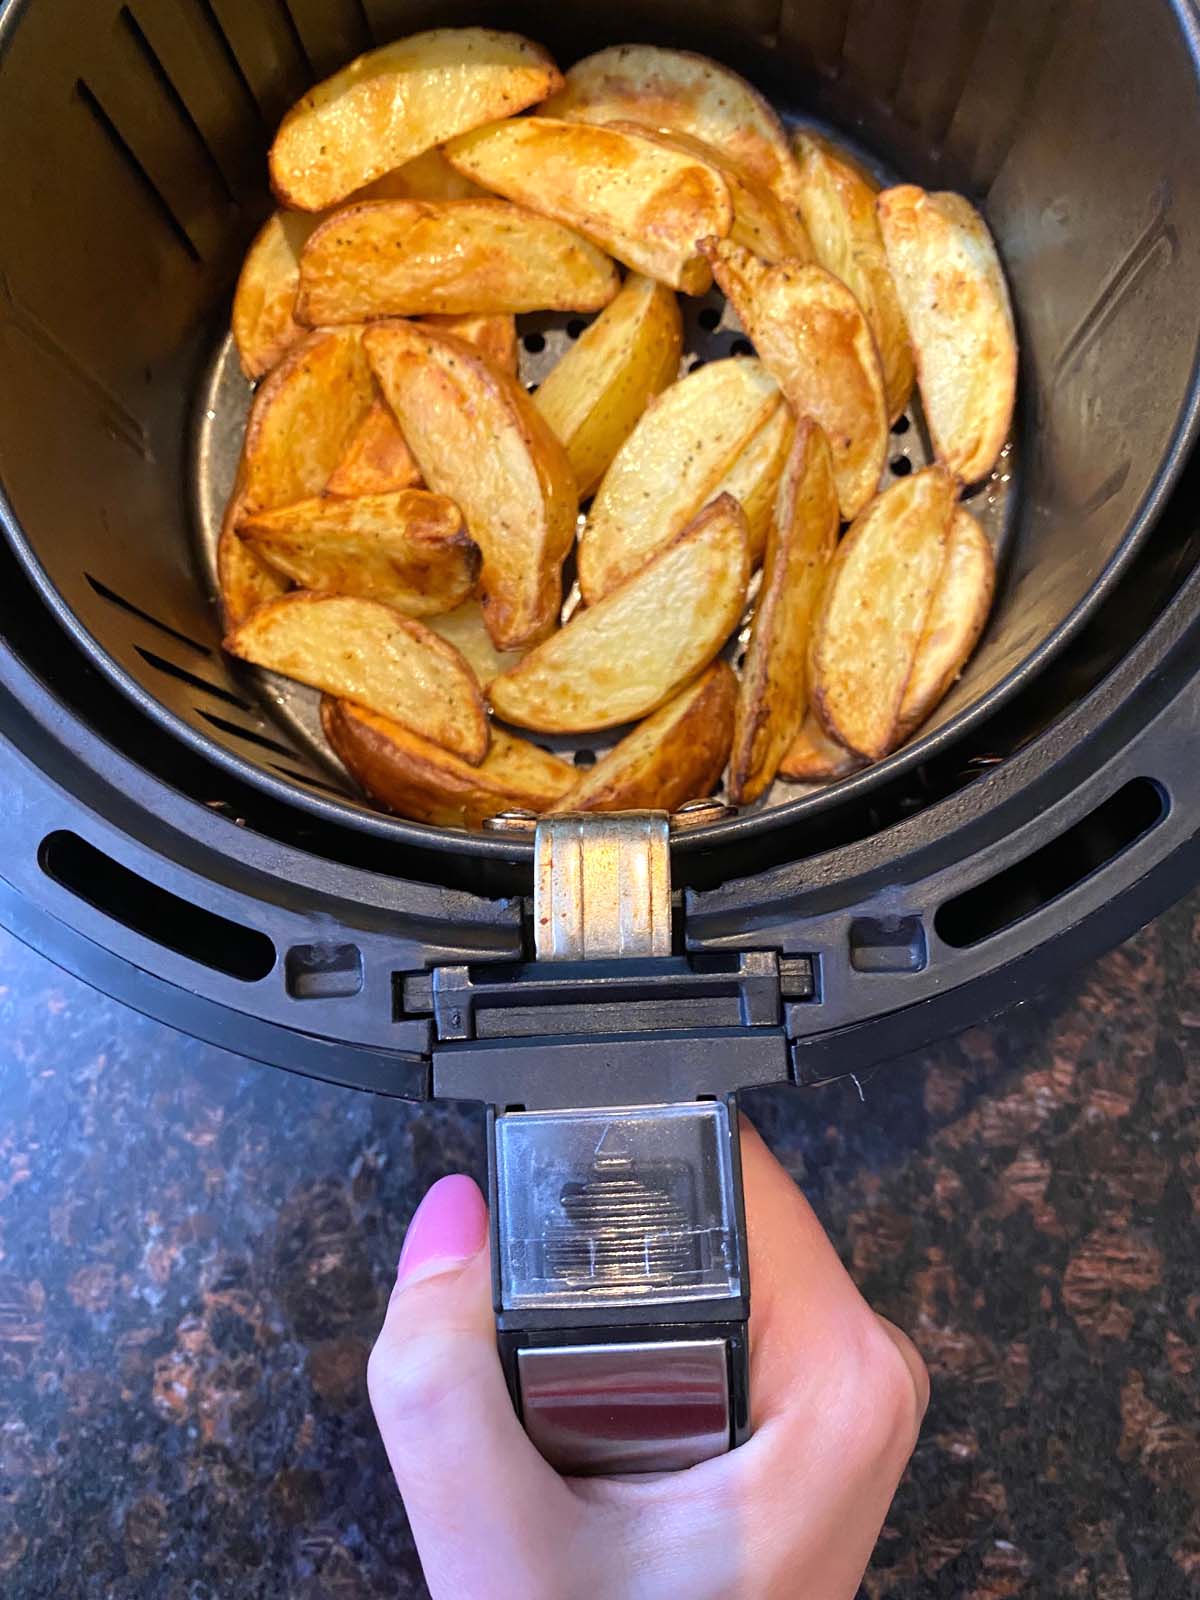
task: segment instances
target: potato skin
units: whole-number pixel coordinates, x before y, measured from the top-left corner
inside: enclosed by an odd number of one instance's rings
[[[810,712],[804,721],[799,732],[785,754],[779,769],[779,776],[787,780],[803,783],[825,783],[853,774],[867,764],[864,758],[848,750],[829,737],[815,714]]]
[[[479,827],[488,818],[511,808],[543,812],[553,806],[575,779],[575,767],[500,729],[494,729],[488,755],[475,767],[396,722],[355,704],[325,696],[321,706],[322,726],[332,749],[375,802],[402,816],[434,826]]]
[[[948,532],[943,563],[899,713],[896,744],[902,743],[932,714],[961,672],[981,636],[991,608],[995,579],[995,557],[990,543],[976,519],[960,506],[955,509]]]
[[[553,808],[563,812],[589,812],[652,809],[675,810],[692,799],[708,797],[718,781],[729,752],[738,682],[728,664],[718,660],[697,680],[652,714],[579,778]]]

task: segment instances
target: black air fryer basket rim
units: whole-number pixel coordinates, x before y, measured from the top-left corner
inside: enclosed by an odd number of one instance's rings
[[[673,837],[675,853],[709,850],[726,842],[745,841],[814,819],[846,800],[855,800],[944,752],[1006,705],[1067,647],[1117,586],[1161,513],[1200,434],[1200,338],[1193,352],[1186,397],[1155,477],[1129,522],[1122,540],[1090,588],[1068,615],[996,684],[944,724],[856,774],[776,806],[747,812]],[[152,722],[204,759],[283,805],[295,807],[322,823],[351,828],[394,845],[505,862],[532,860],[532,843],[523,837],[498,837],[482,831],[439,828],[392,816],[363,803],[330,799],[277,776],[216,742],[190,725],[151,694],[93,637],[48,575],[29,542],[0,483],[0,525],[28,577],[58,623],[94,665]],[[1200,32],[1190,0],[1166,0],[1190,58],[1194,75],[1200,81]],[[0,0],[0,56],[4,53],[19,17],[32,0]],[[1029,447],[1029,419],[1037,412],[1027,393],[1028,374],[1024,375],[1017,414],[1022,460]]]

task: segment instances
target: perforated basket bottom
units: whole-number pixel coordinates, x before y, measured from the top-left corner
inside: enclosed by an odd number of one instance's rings
[[[224,508],[233,485],[252,388],[242,375],[231,335],[216,350],[198,401],[193,442],[191,494],[200,568],[216,604],[216,552]],[[244,667],[243,679],[273,719],[297,739],[349,794],[358,794],[357,786],[325,743],[319,724],[319,693],[275,674]],[[707,361],[753,352],[724,296],[715,288],[703,298],[679,296],[684,322],[684,350],[680,366],[681,376]],[[520,377],[531,393],[592,319],[583,315],[548,313],[518,317]],[[990,479],[971,494],[970,507],[992,541],[1002,566],[1014,524],[1016,465],[1013,440],[1009,440]],[[906,413],[894,426],[881,487],[932,462],[933,455],[916,394]],[[586,768],[630,730],[618,728],[591,735],[541,735],[515,730]],[[806,792],[806,787],[777,781],[751,809],[775,806]],[[742,625],[726,647],[726,657],[736,665],[746,645],[752,603]],[[567,617],[579,599],[573,582],[565,591],[563,617]],[[864,153],[860,152],[885,183],[898,181]]]

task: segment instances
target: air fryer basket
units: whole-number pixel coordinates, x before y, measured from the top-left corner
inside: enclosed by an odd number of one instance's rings
[[[564,62],[597,45],[640,34],[711,49],[756,78],[784,113],[833,125],[889,172],[968,192],[984,205],[1010,273],[1022,339],[1021,443],[976,501],[1005,558],[996,608],[980,651],[922,739],[850,784],[857,796],[932,757],[990,714],[1080,628],[1118,580],[1165,493],[1191,427],[1200,289],[1200,178],[1193,159],[1200,112],[1185,15],[1167,0],[990,6],[965,0],[737,6],[558,7],[550,21],[533,8],[408,5],[377,0],[136,0],[132,3],[15,0],[7,7],[0,75],[0,197],[6,222],[0,256],[0,471],[17,551],[65,628],[150,713],[243,779],[294,805],[367,818],[306,732],[302,697],[288,696],[281,715],[221,653],[204,551],[246,397],[222,345],[236,265],[266,206],[264,149],[281,111],[308,83],[369,44],[436,21],[495,21],[543,37]],[[783,826],[837,806],[846,784],[810,795],[776,786],[773,809],[741,825]],[[488,841],[370,818],[371,830],[472,854]],[[703,329],[692,306],[693,353],[725,354],[733,334]],[[892,439],[898,470],[924,459],[919,431]]]

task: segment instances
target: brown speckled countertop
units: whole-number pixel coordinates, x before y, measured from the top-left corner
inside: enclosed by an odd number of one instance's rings
[[[427,1184],[446,1171],[480,1167],[481,1121],[468,1109],[421,1111],[254,1067],[117,1007],[0,934],[0,1592],[9,1600],[55,1597],[340,1600],[425,1593],[365,1397],[364,1366],[408,1217]],[[1200,1593],[1200,897],[1194,897],[1065,988],[916,1060],[886,1067],[863,1086],[757,1096],[749,1109],[814,1201],[873,1304],[912,1332],[934,1372],[934,1398],[923,1438],[865,1584],[869,1598],[1059,1596],[1166,1600]]]

